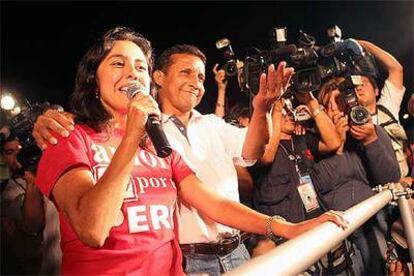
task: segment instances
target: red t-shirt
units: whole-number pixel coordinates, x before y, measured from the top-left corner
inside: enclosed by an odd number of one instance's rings
[[[169,157],[163,159],[141,148],[137,151],[134,161],[134,166],[119,215],[103,246],[99,248],[92,248],[82,243],[61,211],[59,211],[61,234],[61,245],[63,254],[62,269],[63,274],[89,275],[106,274],[162,275],[183,275],[181,264],[181,252],[174,233],[175,209],[177,194],[175,183],[178,183],[192,172],[177,153],[173,152]],[[78,167],[85,167],[91,171],[96,181],[102,176],[109,164],[118,144],[122,138],[123,132],[115,130],[108,142],[107,134],[99,133],[84,125],[77,125],[68,138],[60,138],[57,145],[48,147],[43,154],[38,167],[36,183],[46,196],[51,197],[53,188],[60,176],[69,170]]]

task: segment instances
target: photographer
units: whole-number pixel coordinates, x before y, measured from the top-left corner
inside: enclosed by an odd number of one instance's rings
[[[314,186],[315,180],[311,174],[313,164],[312,157],[309,153],[309,148],[317,147],[322,152],[331,152],[337,150],[341,142],[332,122],[313,95],[310,93],[296,96],[306,106],[314,120],[316,127],[321,135],[319,140],[314,139],[310,132],[305,130],[305,125],[299,125],[295,118],[294,110],[285,105],[283,100],[275,104],[272,113],[272,134],[264,156],[259,162],[270,167],[268,171],[260,177],[255,183],[253,196],[255,209],[269,215],[279,215],[289,220],[298,222],[315,217],[324,212],[325,208],[315,190]],[[359,274],[358,266],[353,267],[350,257],[350,244],[345,242],[330,252],[315,265],[307,271],[313,275],[320,273],[329,275],[343,273],[348,275]],[[268,241],[259,241],[258,246],[263,246]],[[357,259],[354,253],[353,258],[353,263],[360,263]],[[281,244],[283,240],[277,240],[275,244]]]
[[[34,176],[31,172],[27,171],[22,172],[22,167],[17,159],[17,155],[21,148],[20,141],[12,134],[1,143],[1,153],[10,171],[10,178],[1,183],[1,234],[2,254],[1,275],[10,274],[33,275],[39,274],[42,258],[43,241],[42,234],[45,224],[45,213],[42,196],[34,183]]]
[[[35,174],[40,156],[40,150],[35,145],[29,132],[32,126],[29,120],[35,109],[29,109],[18,117],[10,117],[11,127],[6,126],[1,141],[1,152],[10,170],[11,178],[3,182],[1,188],[2,218],[2,251],[9,254],[3,254],[2,271],[13,273],[48,275],[56,275],[60,274],[61,252],[59,245],[60,235],[57,210],[49,200],[43,197],[34,182]],[[27,250],[21,251],[22,247]]]
[[[341,145],[334,154],[324,154],[316,149],[310,149],[315,159],[312,175],[316,180],[315,187],[324,205],[328,208],[335,208],[341,210],[345,210],[370,197],[375,194],[370,187],[377,185],[392,182],[398,182],[400,178],[399,168],[389,138],[384,130],[379,126],[375,126],[370,118],[366,124],[358,125],[351,123],[344,114],[344,107],[341,93],[338,89],[338,85],[343,81],[342,77],[328,81],[324,84],[319,94],[319,100],[327,110],[327,114],[333,121],[341,140]],[[376,235],[381,234],[376,230],[379,225],[384,233],[387,227],[383,213],[379,212],[377,216],[369,221],[353,233],[350,237],[360,252],[364,263],[363,273],[379,275],[384,274],[384,261],[381,249],[385,247],[385,239]]]
[[[402,177],[407,175],[409,170],[404,153],[404,144],[407,139],[405,132],[399,121],[399,113],[401,104],[405,91],[403,84],[403,68],[399,62],[389,53],[372,43],[364,40],[358,40],[358,43],[366,50],[373,54],[375,58],[381,62],[386,68],[388,72],[388,76],[380,93],[375,79],[369,75],[363,76],[363,84],[357,87],[357,93],[360,104],[367,108],[371,115],[374,124],[382,126],[391,138],[392,145],[399,164]],[[377,95],[379,98],[377,102]]]
[[[236,104],[231,107],[229,111],[224,117],[225,121],[230,123],[241,127],[247,127],[249,126],[252,113],[252,111],[249,107],[242,104]]]
[[[217,93],[218,93],[215,110],[215,115],[222,118],[225,116],[226,102],[226,89],[228,81],[227,82],[225,72],[223,69],[217,70],[219,64],[215,64],[214,68],[213,66],[213,71],[217,85],[218,89]]]
[[[212,70],[214,74],[218,89],[217,93],[218,93],[215,110],[214,114],[219,117],[223,118],[226,114],[227,101],[226,94],[226,90],[228,82],[226,74],[226,71],[223,69],[218,69],[219,64],[215,64],[215,65]],[[243,68],[243,62],[236,60],[236,64],[238,72],[239,74],[241,71],[242,66]],[[231,109],[229,112],[231,113]]]

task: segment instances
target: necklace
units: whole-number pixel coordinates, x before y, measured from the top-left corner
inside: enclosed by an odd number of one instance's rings
[[[279,143],[279,145],[283,150],[288,157],[290,161],[295,161],[295,164],[298,157],[299,156],[295,156],[294,146],[293,141],[293,139],[290,139],[292,149],[293,153],[293,154],[288,151],[285,146],[281,143]]]
[[[301,157],[295,153],[293,138],[290,139],[293,154],[288,151],[285,146],[281,143],[279,143],[279,145],[283,150],[288,157],[288,158],[290,161],[294,161],[295,165],[295,169],[298,174],[300,175],[300,172],[298,164],[301,159]]]

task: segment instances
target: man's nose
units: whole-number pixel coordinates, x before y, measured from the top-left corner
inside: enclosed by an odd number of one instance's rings
[[[190,87],[196,90],[200,91],[202,87],[202,83],[199,80],[197,76],[193,76],[189,77],[188,83]]]

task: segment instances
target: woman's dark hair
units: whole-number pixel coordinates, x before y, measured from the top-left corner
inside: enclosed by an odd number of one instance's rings
[[[79,63],[75,83],[75,88],[70,100],[70,109],[75,114],[76,122],[84,123],[97,131],[101,131],[107,124],[112,117],[105,109],[97,95],[98,89],[96,78],[96,73],[99,65],[113,47],[115,41],[130,41],[136,44],[143,52],[147,60],[149,68],[149,74],[151,74],[153,61],[151,44],[146,38],[127,27],[115,27],[106,32],[85,54]]]
[[[344,80],[344,78],[340,77],[337,77],[330,79],[323,83],[318,94],[317,99],[318,97],[318,102],[326,108],[328,103],[325,101],[326,95],[328,95],[333,91],[337,89],[340,82]]]

